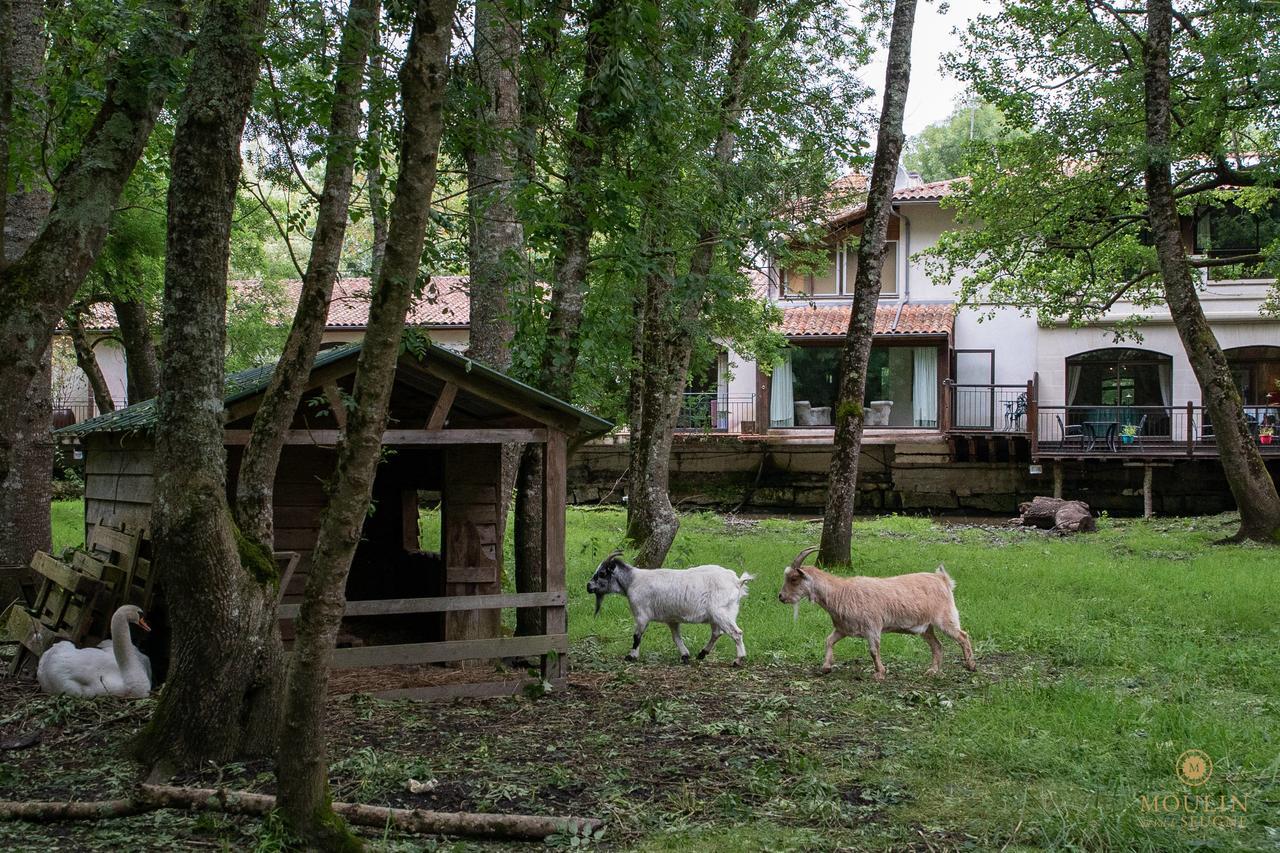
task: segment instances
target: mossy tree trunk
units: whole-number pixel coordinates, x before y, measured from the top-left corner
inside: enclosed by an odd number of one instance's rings
[[[624,5],[615,0],[592,0],[582,24],[587,30],[582,81],[577,100],[574,130],[566,143],[566,171],[557,217],[561,238],[556,247],[549,322],[537,380],[541,390],[566,400],[571,399],[579,348],[591,239],[594,233],[595,191],[610,128],[604,122],[607,92],[599,79],[620,36],[621,21],[612,20]],[[540,591],[543,562],[542,535],[542,449],[528,444],[522,454],[516,481],[516,514],[514,552],[517,591]],[[517,613],[517,635],[542,634],[541,610],[527,608]]]
[[[388,241],[379,279],[375,284],[368,327],[357,365],[354,406],[349,414],[326,507],[321,517],[316,545],[310,558],[306,589],[291,655],[281,748],[277,754],[277,775],[281,807],[290,826],[311,848],[329,850],[359,847],[330,806],[323,724],[328,672],[346,601],[345,585],[370,502],[406,316],[414,294],[436,178],[455,0],[419,0],[400,78],[404,116],[397,181],[390,212]]]
[[[895,0],[888,52],[885,87],[875,153],[860,241],[851,316],[842,352],[835,418],[834,448],[828,474],[828,489],[821,540],[820,562],[827,566],[848,564],[851,556],[852,522],[857,491],[857,474],[865,421],[863,405],[876,310],[878,304],[887,233],[899,161],[904,142],[903,115],[910,79],[910,55],[916,0]]]
[[[72,343],[77,364],[85,376],[97,407],[102,412],[110,412],[115,410],[114,400],[106,379],[102,371],[84,325],[83,319],[87,306],[78,304],[66,313],[65,320]]]
[[[49,501],[54,448],[50,437],[50,351],[54,327],[70,305],[102,246],[112,213],[153,128],[157,114],[174,87],[178,56],[182,52],[184,23],[181,6],[168,0],[153,0],[147,26],[120,53],[95,120],[79,140],[79,147],[50,187],[40,181],[40,151],[31,152],[28,139],[21,147],[31,158],[8,156],[19,147],[11,132],[17,116],[43,114],[41,80],[46,56],[42,4],[6,2],[0,12],[0,145],[5,184],[18,187],[0,208],[4,246],[0,256],[0,399],[20,402],[0,408],[0,564],[27,564],[34,550],[50,547]]]
[[[221,0],[205,7],[188,83],[180,106],[172,148],[167,221],[163,324],[171,332],[163,336],[155,450],[156,493],[152,519],[156,567],[166,579],[165,594],[172,631],[169,674],[150,721],[136,744],[141,759],[159,769],[188,768],[241,755],[270,753],[275,744],[283,660],[274,609],[278,580],[270,553],[239,535],[227,502],[223,420],[225,331],[228,261],[234,201],[241,169],[240,144],[259,68],[267,0]]]
[[[686,285],[675,287],[675,269],[660,269],[650,276],[638,324],[636,343],[639,349],[640,387],[631,400],[630,485],[628,496],[628,538],[638,544],[637,564],[653,568],[662,565],[681,524],[669,498],[670,452],[683,401],[694,345],[694,335],[702,332],[699,324],[722,231],[713,221],[699,223],[697,243],[691,255]],[[739,0],[734,9],[736,18],[716,120],[711,167],[719,172],[718,182],[723,189],[727,171],[732,170],[746,81],[754,49],[759,0]]]
[[[355,0],[349,5],[338,53],[326,145],[325,170],[308,260],[292,325],[280,358],[254,418],[248,443],[243,453],[236,489],[235,518],[245,536],[267,549],[273,548],[273,486],[286,435],[304,390],[325,329],[332,292],[338,274],[346,228],[359,135],[366,63],[376,36],[381,0]],[[343,406],[342,400],[330,400],[331,405]]]
[[[113,299],[112,303],[115,311],[126,358],[128,403],[132,405],[155,397],[159,390],[159,365],[147,307],[141,300],[125,299]]]
[[[1223,470],[1242,517],[1237,538],[1280,544],[1280,497],[1246,421],[1243,403],[1224,353],[1201,306],[1181,234],[1177,203],[1172,178],[1170,48],[1173,13],[1171,0],[1150,0],[1147,5],[1148,23],[1144,53],[1145,118],[1148,159],[1145,174],[1149,218],[1168,306],[1201,390],[1205,410],[1211,418]]]

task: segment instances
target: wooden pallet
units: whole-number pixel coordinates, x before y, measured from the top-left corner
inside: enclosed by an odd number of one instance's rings
[[[31,608],[12,605],[0,622],[19,646],[9,669],[10,675],[33,674],[39,658],[52,643],[65,639],[78,645],[93,644],[107,636],[111,614],[123,603],[135,603],[147,610],[153,597],[155,578],[151,570],[148,540],[145,529],[129,530],[122,526],[112,526],[104,520],[95,526],[85,550],[73,552],[69,564],[43,552],[36,552],[30,566],[41,581]]]

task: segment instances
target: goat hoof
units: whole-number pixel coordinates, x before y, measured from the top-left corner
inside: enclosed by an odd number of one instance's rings
[[[628,654],[624,656],[623,661],[629,663],[633,663],[638,662],[638,656],[633,656]]]
[[[827,667],[825,666],[820,668],[820,675],[828,675],[833,671],[833,667]]]
[[[681,663],[684,665],[689,665],[690,661],[690,656],[686,654],[681,656]]]
[[[699,661],[704,660],[707,656],[707,652],[704,650],[699,652],[696,656]]]
[[[878,682],[883,682],[885,679],[885,673],[881,672],[876,672],[873,676],[874,680]]]
[[[968,671],[973,672],[978,672],[978,667],[974,664],[968,664],[968,662],[965,666]]]
[[[925,671],[924,676],[935,676],[939,675],[940,670],[935,667],[930,667]]]
[[[743,664],[746,658],[736,658],[731,665],[735,668],[740,668]]]

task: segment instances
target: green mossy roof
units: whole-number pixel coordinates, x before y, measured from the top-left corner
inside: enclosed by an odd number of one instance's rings
[[[612,429],[612,424],[586,411],[486,366],[434,344],[427,344],[423,361],[440,360],[499,386],[516,396],[537,404],[558,410],[577,419],[580,433],[586,435],[600,435]],[[150,432],[155,428],[157,415],[154,399],[141,403],[56,430],[54,434],[60,437],[77,438],[92,434]],[[268,364],[226,376],[224,405],[228,406],[265,391],[276,365]],[[362,344],[356,342],[318,352],[312,370],[346,359],[358,357]]]

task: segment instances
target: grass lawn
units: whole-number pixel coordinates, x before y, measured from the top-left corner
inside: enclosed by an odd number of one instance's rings
[[[925,519],[896,516],[858,522],[854,535],[858,572],[880,575],[948,566],[963,624],[974,640],[980,671],[968,674],[949,640],[943,675],[926,679],[927,648],[919,638],[887,635],[881,648],[889,679],[873,682],[864,642],[842,640],[832,675],[817,674],[829,619],[807,602],[796,619],[776,598],[783,568],[801,547],[817,542],[818,525],[794,520],[728,521],[711,514],[687,516],[668,565],[716,563],[757,575],[741,614],[749,665],[734,671],[727,637],[705,664],[681,667],[665,627],[649,630],[639,664],[622,664],[632,630],[625,600],[611,596],[597,618],[584,584],[600,558],[621,542],[624,516],[614,509],[571,509],[568,536],[573,681],[569,690],[534,701],[523,698],[431,705],[352,698],[331,703],[335,798],[426,807],[601,815],[609,820],[606,847],[661,850],[828,849],[1280,849],[1280,601],[1276,595],[1277,550],[1212,544],[1232,529],[1230,517],[1141,521],[1102,519],[1098,534],[1062,539],[1016,529],[938,526]],[[0,738],[46,726],[43,744],[22,752],[0,752],[0,799],[118,796],[135,773],[115,746],[146,718],[147,701],[129,706],[41,697],[26,686],[2,684]],[[37,827],[0,824],[0,847],[112,849],[204,845],[269,849],[280,840],[277,828],[239,819],[158,814],[95,825]],[[181,780],[270,789],[269,764],[253,762],[203,771]],[[1213,760],[1212,777],[1200,788],[1187,788],[1175,775],[1176,758],[1187,749],[1202,749]],[[1144,812],[1159,795],[1187,795],[1189,808],[1236,806],[1206,829],[1206,814]],[[69,540],[75,540],[78,505],[54,507]],[[438,782],[428,794],[407,793],[408,778]],[[691,649],[706,641],[707,627],[684,630]],[[378,837],[387,847],[411,849],[409,839]],[[436,519],[427,514],[423,532],[438,536]]]

